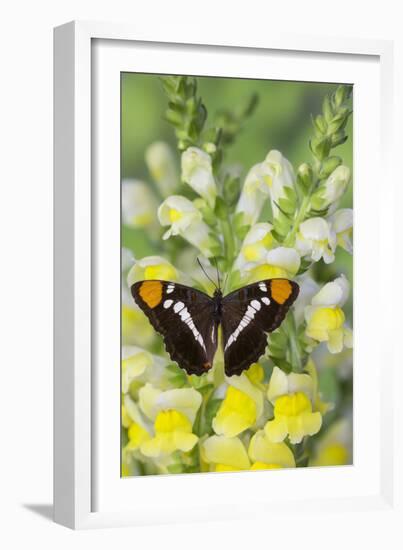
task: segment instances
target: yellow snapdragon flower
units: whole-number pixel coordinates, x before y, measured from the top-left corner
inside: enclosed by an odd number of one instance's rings
[[[316,444],[314,449],[313,456],[309,462],[309,466],[327,466],[346,465],[352,463],[352,422],[350,418],[343,418],[333,423],[326,432]]]
[[[268,397],[274,406],[274,419],[268,421],[264,428],[266,435],[271,442],[281,442],[288,436],[291,443],[299,443],[307,435],[314,435],[320,430],[322,423],[322,414],[318,411],[313,412],[312,402],[313,400],[314,386],[312,378],[307,374],[300,374],[292,373],[287,375],[277,367],[274,367],[270,381],[268,391]]]
[[[139,260],[138,259],[128,273],[127,278],[127,282],[129,289],[136,282],[142,280],[152,280],[157,279],[175,281],[179,280],[180,274],[176,268],[169,262],[165,259],[159,256],[148,256]]]
[[[208,438],[202,443],[202,450],[203,460],[209,465],[210,471],[220,472],[254,470],[265,470],[295,467],[295,460],[292,452],[285,443],[273,443],[268,440],[263,430],[259,430],[250,440],[248,451],[239,437],[228,437],[215,435]]]
[[[199,439],[191,430],[198,410],[202,401],[201,395],[193,388],[184,388],[162,391],[148,383],[139,390],[139,405],[141,410],[146,417],[153,421],[154,435],[150,440],[145,442],[140,448],[143,454],[150,457],[158,457],[165,456],[177,450],[186,452],[192,449]]]
[[[349,288],[347,279],[343,276],[336,279],[332,282],[326,284],[312,299],[311,305],[305,308],[306,330],[306,335],[314,340],[318,342],[326,342],[328,349],[331,353],[338,353],[342,351],[343,345],[347,347],[352,347],[352,330],[345,326],[345,315],[341,308],[344,304],[348,296]]]
[[[177,450],[188,452],[194,447],[198,440],[198,436],[192,433],[192,425],[188,418],[182,413],[176,410],[173,409],[169,410],[160,411],[157,416],[154,423],[155,435],[154,437],[143,442],[141,446],[141,451],[145,456],[154,457],[166,456]]]
[[[268,251],[262,263],[246,271],[246,278],[247,284],[266,279],[275,278],[293,278],[299,270],[300,264],[300,257],[298,253],[294,248],[282,247],[277,247]]]
[[[213,435],[205,440],[202,445],[203,460],[210,465],[210,470],[218,472],[247,470],[250,469],[250,461],[246,449],[241,441],[238,437],[230,437]]]
[[[263,411],[263,392],[259,386],[259,382],[262,378],[262,370],[260,366],[252,366],[252,371],[248,376],[247,372],[243,372],[240,376],[227,377],[228,387],[223,401],[213,421],[212,426],[216,434],[231,437],[235,436],[254,425],[261,416]],[[258,383],[253,383],[254,379]]]
[[[254,470],[260,470],[286,468],[292,468],[296,466],[294,456],[289,447],[284,442],[274,443],[269,440],[263,430],[260,430],[255,433],[250,442],[248,452],[250,458],[252,462],[251,469]]]
[[[258,223],[253,225],[247,234],[242,244],[240,252],[235,262],[234,267],[242,270],[243,268],[252,266],[264,262],[268,251],[273,246],[274,239],[271,233],[273,226],[268,223]]]

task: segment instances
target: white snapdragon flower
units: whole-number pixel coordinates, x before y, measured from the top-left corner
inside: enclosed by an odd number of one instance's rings
[[[329,206],[332,203],[336,202],[344,193],[349,183],[351,174],[350,169],[346,166],[340,165],[332,172],[326,181],[323,188],[321,195],[324,203],[323,207]]]
[[[345,326],[345,316],[342,307],[348,298],[349,290],[349,283],[345,276],[342,275],[333,281],[326,284],[312,299],[311,305],[305,308],[306,332],[307,336],[318,342],[326,342],[330,353],[338,353],[342,351],[343,345],[347,347],[352,347],[352,333],[351,329]]]
[[[353,223],[353,210],[348,208],[338,210],[329,218],[333,231],[336,233],[337,245],[343,248],[352,255],[353,251],[352,237]]]
[[[171,226],[164,234],[163,239],[165,240],[172,236],[180,235],[190,243],[201,251],[206,257],[210,257],[214,255],[211,249],[212,245],[212,240],[210,236],[210,230],[207,224],[202,220],[202,216],[200,212],[191,201],[182,196],[175,195],[167,198],[160,206],[158,210],[158,217],[162,226]]]
[[[169,262],[165,258],[158,256],[148,256],[139,260],[138,259],[128,273],[127,278],[127,282],[129,289],[136,281],[147,280],[159,280],[176,281],[183,277],[178,270]]]
[[[192,433],[192,427],[202,400],[201,394],[193,388],[184,388],[161,391],[148,383],[139,390],[139,406],[144,415],[153,421],[153,437],[143,441],[140,447],[142,453],[146,456],[156,458],[164,457],[178,451],[188,452],[195,446],[199,437]]]
[[[300,224],[296,239],[296,246],[302,256],[307,256],[313,261],[318,261],[323,257],[324,262],[328,264],[333,262],[335,258],[334,254],[336,246],[336,234],[330,223],[326,219],[319,217],[314,217],[305,221]]]
[[[284,187],[293,187],[295,179],[294,171],[290,163],[279,151],[271,150],[267,155],[264,161],[253,166],[247,174],[237,207],[235,212],[243,214],[243,223],[246,225],[253,225],[258,219],[262,210],[266,198],[270,197],[272,204],[273,214],[276,215],[278,210],[274,203],[285,196]]]
[[[169,372],[166,368],[170,362],[168,358],[152,354],[147,350],[137,346],[122,346],[122,367],[121,371],[122,379],[122,393],[128,393],[131,383],[134,379],[140,386],[148,382],[161,388],[169,387]]]
[[[294,248],[282,247],[277,247],[268,251],[264,260],[264,262],[254,267],[249,271],[247,271],[247,282],[252,283],[261,280],[273,278],[293,278],[298,272],[300,265],[300,257],[298,253]]]
[[[153,143],[146,149],[145,158],[148,169],[152,177],[156,183],[163,197],[166,197],[173,193],[177,189],[179,182],[179,176],[173,152],[167,143],[159,141]]]
[[[261,169],[263,182],[268,188],[271,200],[273,215],[276,216],[278,212],[278,209],[276,205],[280,199],[285,197],[285,187],[294,187],[295,177],[293,168],[290,162],[277,150],[271,150],[266,157],[262,164]]]
[[[194,147],[190,147],[182,153],[181,163],[182,171],[182,179],[203,198],[204,198],[210,207],[214,207],[217,194],[217,190],[212,167],[212,160],[209,154],[198,148]]]
[[[234,267],[241,269],[244,267],[250,267],[262,263],[264,263],[268,250],[272,247],[274,239],[271,233],[273,226],[268,223],[256,223],[251,228],[247,234],[242,244],[240,252]]]
[[[265,189],[263,181],[262,164],[260,163],[253,166],[249,171],[246,177],[236,209],[236,214],[242,214],[243,224],[246,225],[251,225],[255,224],[259,217],[264,204],[265,199],[268,194],[268,188]]]
[[[267,395],[269,400],[274,406],[274,418],[266,423],[264,430],[269,441],[277,443],[282,441],[288,436],[291,443],[298,443],[307,435],[314,435],[320,430],[322,423],[322,416],[320,412],[315,409],[315,386],[314,381],[309,374],[301,374],[291,373],[287,376],[279,367],[274,367],[270,380]]]
[[[128,226],[137,228],[139,227],[144,228],[157,227],[157,218],[156,214],[158,206],[158,202],[156,197],[149,185],[139,180],[133,180],[125,179],[122,183],[122,215],[123,223]]]

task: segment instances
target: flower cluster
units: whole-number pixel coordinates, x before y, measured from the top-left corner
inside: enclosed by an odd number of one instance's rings
[[[321,401],[320,382],[327,356],[339,355],[348,361],[353,336],[345,309],[349,296],[349,283],[344,273],[330,271],[340,250],[352,254],[352,209],[339,206],[350,184],[351,173],[340,157],[331,155],[332,149],[345,141],[351,88],[342,86],[324,99],[323,112],[313,119],[314,131],[310,144],[312,161],[295,168],[280,151],[271,150],[241,178],[240,171],[223,163],[225,149],[234,139],[244,121],[252,114],[256,101],[250,103],[237,118],[226,114],[222,126],[206,129],[207,111],[197,93],[197,82],[187,77],[165,77],[162,82],[169,99],[167,118],[175,128],[180,156],[178,163],[168,145],[158,142],[149,146],[144,157],[154,183],[152,187],[138,180],[123,181],[122,218],[126,226],[146,229],[150,237],[159,241],[160,254],[134,258],[124,249],[122,268],[122,475],[293,468],[310,465],[345,464],[351,460],[351,434],[337,410],[337,395],[329,402]],[[146,279],[177,281],[212,292],[211,284],[196,268],[195,257],[200,259],[207,273],[214,277],[215,259],[223,279],[227,277],[226,292],[263,279],[281,277],[297,280],[301,289],[299,298],[281,326],[269,336],[266,353],[241,376],[228,377],[224,374],[222,350],[218,350],[211,370],[199,377],[186,375],[167,355],[161,339],[131,299],[129,289],[134,282]],[[318,266],[331,276],[317,279]]]

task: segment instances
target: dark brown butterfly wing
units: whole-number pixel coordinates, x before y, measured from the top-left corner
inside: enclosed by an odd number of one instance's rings
[[[162,335],[166,349],[172,359],[189,374],[201,375],[211,368],[215,352],[217,348],[217,324],[213,321],[214,302],[207,294],[186,286],[173,282],[157,280],[147,280],[138,282],[132,285],[131,290],[134,299],[137,304],[147,316],[154,329]]]
[[[224,297],[222,305],[222,322],[224,353],[225,371],[228,376],[239,375],[253,363],[257,361],[264,352],[267,344],[267,332],[271,332],[280,326],[289,308],[298,296],[299,290],[297,283],[284,279],[270,279],[251,284],[233,292]]]

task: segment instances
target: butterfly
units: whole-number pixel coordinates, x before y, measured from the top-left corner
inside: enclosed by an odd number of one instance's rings
[[[284,278],[274,278],[260,281],[243,287],[224,296],[218,285],[212,297],[196,289],[175,282],[160,280],[145,280],[134,283],[131,287],[132,296],[137,304],[147,316],[154,329],[162,335],[166,349],[172,359],[189,374],[201,375],[211,369],[218,344],[218,326],[222,327],[225,372],[227,376],[239,375],[262,356],[267,344],[267,334],[278,328],[284,319],[288,310],[299,294],[299,284]]]

